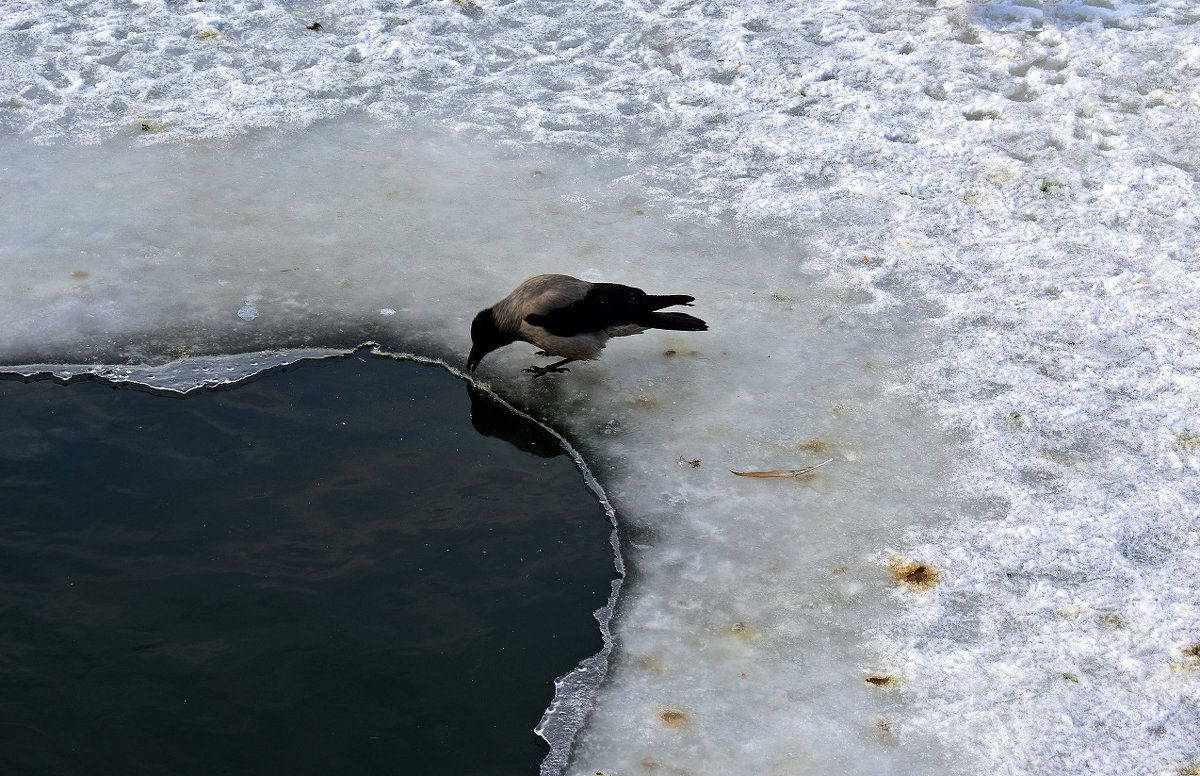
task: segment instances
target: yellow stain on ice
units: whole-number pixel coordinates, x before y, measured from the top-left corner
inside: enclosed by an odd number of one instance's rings
[[[910,589],[916,591],[928,590],[937,584],[940,575],[938,571],[928,564],[908,561],[897,557],[889,564],[889,569],[894,581],[905,585]]]
[[[739,621],[730,626],[729,631],[732,635],[741,640],[748,643],[753,643],[759,641],[762,636],[761,632],[745,624],[744,622]]]
[[[674,729],[682,729],[688,726],[690,719],[689,715],[683,710],[676,707],[669,707],[660,711],[658,715],[659,720],[668,727]]]

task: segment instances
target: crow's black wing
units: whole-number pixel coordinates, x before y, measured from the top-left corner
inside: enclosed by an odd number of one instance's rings
[[[640,289],[619,284],[597,283],[581,299],[543,314],[530,314],[523,319],[528,323],[545,329],[553,335],[565,337],[604,330],[612,326],[635,324],[652,308],[649,295]]]

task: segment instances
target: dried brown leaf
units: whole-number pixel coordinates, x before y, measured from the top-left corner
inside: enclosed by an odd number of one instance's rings
[[[815,465],[799,469],[752,471],[739,471],[731,470],[731,473],[737,476],[753,478],[784,478],[789,477],[794,478],[802,476],[820,467],[832,462],[832,458]]]

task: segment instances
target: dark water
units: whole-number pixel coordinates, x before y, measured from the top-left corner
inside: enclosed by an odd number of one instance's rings
[[[553,679],[602,646],[591,612],[606,602],[613,572],[609,522],[567,457],[554,455],[555,442],[485,403],[476,407],[474,431],[465,386],[431,367],[355,356],[265,375],[232,389],[171,398],[90,381],[68,384],[0,380],[0,774],[442,773],[447,774],[534,774],[546,750],[531,731],[553,695]]]

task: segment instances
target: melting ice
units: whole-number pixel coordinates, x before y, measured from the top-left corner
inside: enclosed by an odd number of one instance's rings
[[[459,361],[471,316],[526,275],[551,269],[693,296],[712,330],[701,336],[651,334],[612,344],[604,359],[555,381],[522,379],[528,353],[514,346],[484,365],[495,390],[570,434],[618,507],[631,576],[615,618],[610,675],[575,745],[568,773],[931,773],[986,769],[1010,773],[1186,773],[1200,766],[1200,619],[1196,606],[1200,361],[1200,58],[1191,2],[759,3],[592,4],[564,10],[557,3],[229,2],[52,3],[15,0],[0,21],[0,192],[0,358],[5,362],[165,363],[197,355],[291,347],[350,347],[365,339]],[[738,480],[728,470],[794,468],[834,458],[807,479]]]

